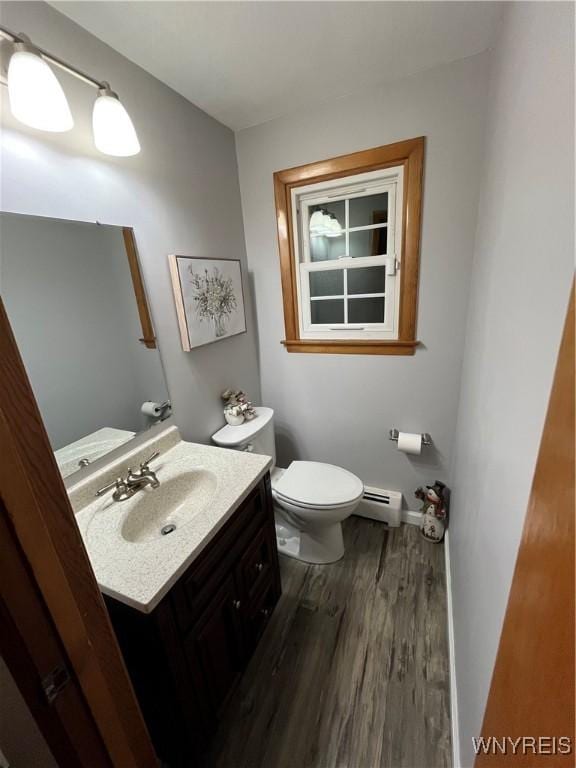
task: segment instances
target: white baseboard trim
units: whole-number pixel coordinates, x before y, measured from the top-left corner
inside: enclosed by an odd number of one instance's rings
[[[403,523],[415,525],[420,525],[422,518],[422,513],[418,511],[402,510],[401,517]]]
[[[460,744],[456,677],[455,656],[454,623],[453,614],[452,589],[449,530],[447,530],[444,539],[445,565],[447,604],[448,643],[449,649],[450,694],[452,755],[452,768],[460,768]]]

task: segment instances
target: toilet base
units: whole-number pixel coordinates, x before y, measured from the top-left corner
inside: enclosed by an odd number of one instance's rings
[[[344,546],[342,532],[342,527],[340,522],[319,527],[314,530],[302,531],[293,526],[276,512],[276,532],[278,551],[282,554],[312,564],[328,564],[340,560],[344,554]]]

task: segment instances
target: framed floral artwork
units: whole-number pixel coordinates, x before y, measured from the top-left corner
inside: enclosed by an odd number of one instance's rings
[[[182,344],[185,351],[246,332],[245,314],[240,261],[232,259],[203,258],[174,255],[169,255],[169,262]]]

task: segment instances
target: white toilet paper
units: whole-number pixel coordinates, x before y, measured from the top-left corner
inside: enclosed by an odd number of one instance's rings
[[[158,418],[162,413],[161,404],[156,402],[151,401],[147,401],[142,404],[141,409],[142,414],[154,418]]]
[[[422,444],[422,434],[399,432],[397,447],[398,445],[398,450],[408,454],[420,455]]]

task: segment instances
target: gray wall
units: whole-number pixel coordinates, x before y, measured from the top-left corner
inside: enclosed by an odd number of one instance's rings
[[[479,733],[518,547],[567,306],[574,261],[573,138],[573,5],[566,3],[520,3],[509,6],[496,51],[490,97],[490,112],[472,280],[472,287],[452,481],[454,489],[452,504],[451,552],[459,718],[462,766],[473,764],[471,736]]]
[[[58,449],[102,427],[139,431],[147,423],[139,410],[145,400],[164,401],[167,396],[158,351],[146,348],[138,340],[142,334],[121,228],[27,216],[0,214],[0,291],[53,447]]]
[[[248,333],[186,353],[181,349],[167,260],[170,253],[215,257],[236,257],[246,261],[234,142],[232,132],[43,2],[4,3],[0,8],[1,24],[29,34],[35,42],[110,83],[123,100],[137,128],[143,152],[134,158],[116,159],[102,155],[93,148],[91,116],[95,90],[62,73],[60,77],[77,123],[71,132],[59,135],[37,132],[13,121],[6,104],[3,110],[1,208],[8,211],[133,226],[171,396],[174,403],[176,421],[186,439],[206,440],[223,422],[219,393],[228,386],[245,388],[256,402],[259,398],[259,381],[249,282],[245,281]]]
[[[451,456],[459,387],[469,278],[475,230],[488,73],[489,54],[483,54],[236,133],[248,258],[256,293],[263,402],[276,410],[279,462],[285,466],[293,457],[332,462],[356,472],[368,484],[404,491],[409,509],[418,507],[412,491],[422,482],[446,478]],[[427,136],[418,331],[422,346],[413,357],[288,354],[280,344],[284,331],[272,180],[273,171],[421,135]],[[388,439],[388,429],[395,427],[406,431],[431,432],[437,448],[413,459],[399,453]]]

